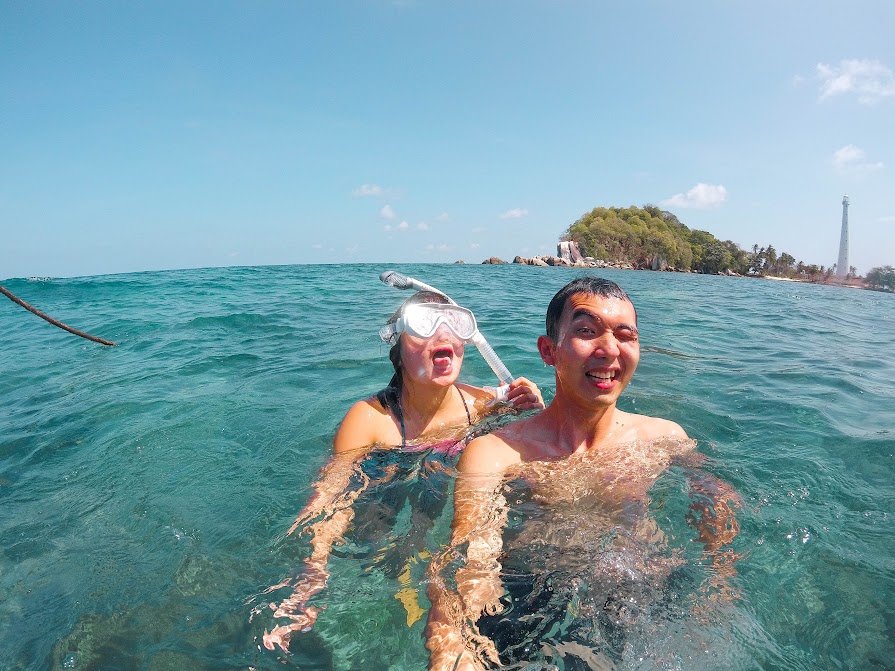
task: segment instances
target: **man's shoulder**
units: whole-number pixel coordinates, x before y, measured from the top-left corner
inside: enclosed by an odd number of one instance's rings
[[[689,438],[686,432],[680,425],[673,421],[662,418],[632,413],[624,413],[626,423],[636,429],[639,439],[644,440],[653,440],[663,438],[667,438],[685,440]]]
[[[478,437],[469,443],[463,451],[457,467],[461,473],[502,473],[510,466],[521,461],[519,453],[506,438],[502,432],[496,432]]]

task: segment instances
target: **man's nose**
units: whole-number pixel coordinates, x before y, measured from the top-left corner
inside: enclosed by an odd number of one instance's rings
[[[614,358],[619,356],[620,352],[619,343],[615,336],[612,332],[608,331],[595,340],[595,355],[603,357],[609,357]]]

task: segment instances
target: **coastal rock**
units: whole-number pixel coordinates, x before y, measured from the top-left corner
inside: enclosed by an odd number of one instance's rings
[[[507,262],[495,256],[493,256],[488,259],[482,262],[482,264],[494,264],[492,265],[506,264]]]
[[[541,266],[545,267],[548,266],[547,262],[543,258],[539,257],[534,257],[528,260],[528,264],[534,266]]]
[[[518,255],[513,258],[512,263],[517,264],[530,265],[530,259],[522,257]]]
[[[462,260],[458,260],[453,263],[455,264],[462,264],[466,263]]]
[[[577,242],[569,240],[565,241],[560,241],[557,246],[557,255],[571,265],[572,265],[580,261],[583,262],[584,258],[579,249]]]

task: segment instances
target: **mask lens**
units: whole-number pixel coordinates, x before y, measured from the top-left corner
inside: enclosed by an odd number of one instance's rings
[[[408,307],[404,315],[406,323],[410,330],[420,337],[427,338],[432,336],[435,332],[437,328],[439,314],[434,310],[430,309],[426,306],[418,305],[413,305]]]
[[[443,323],[447,325],[459,339],[469,340],[476,331],[476,323],[472,312],[458,306],[438,304],[417,304],[409,306],[405,311],[404,320],[408,331],[419,337],[427,338],[434,335],[439,325]]]
[[[444,320],[452,331],[460,338],[465,340],[471,338],[477,328],[472,313],[466,310],[451,309],[444,312]]]

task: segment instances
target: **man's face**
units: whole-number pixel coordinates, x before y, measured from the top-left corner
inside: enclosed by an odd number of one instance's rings
[[[634,306],[626,300],[575,293],[567,299],[559,324],[557,340],[542,336],[537,343],[543,360],[556,368],[557,392],[587,406],[614,404],[631,379],[639,361],[640,351]]]

